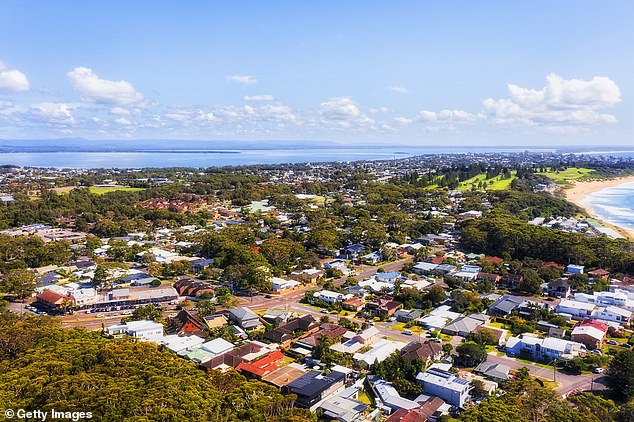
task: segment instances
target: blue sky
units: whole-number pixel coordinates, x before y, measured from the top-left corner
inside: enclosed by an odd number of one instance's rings
[[[634,145],[631,97],[633,89],[634,59],[634,2],[545,1],[517,2],[499,1],[387,2],[371,1],[269,2],[65,1],[3,1],[0,13],[0,138],[175,139],[254,139],[331,140],[341,142],[377,142],[409,144],[540,145],[608,144]]]

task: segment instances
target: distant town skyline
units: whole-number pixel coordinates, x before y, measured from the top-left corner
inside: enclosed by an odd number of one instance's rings
[[[84,138],[89,139],[329,140],[340,143],[373,143],[427,145],[532,145],[536,146],[633,145],[634,125],[630,95],[634,88],[634,51],[627,39],[634,39],[634,4],[625,1],[600,4],[588,1],[511,3],[498,1],[389,2],[187,2],[26,2],[4,1],[0,21],[0,139]]]

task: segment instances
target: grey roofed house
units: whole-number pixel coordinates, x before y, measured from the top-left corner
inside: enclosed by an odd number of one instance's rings
[[[488,313],[492,315],[505,316],[509,315],[510,313],[519,308],[520,308],[525,301],[523,298],[508,296],[504,296],[489,306]]]
[[[131,274],[123,277],[119,280],[123,283],[131,283],[132,285],[139,286],[152,284],[151,283],[158,278],[153,277],[148,274],[144,273],[134,273],[136,274]]]
[[[228,310],[229,318],[236,323],[243,329],[248,330],[258,329],[262,327],[262,324],[259,319],[259,316],[249,309],[250,308],[243,307],[239,308],[233,308]]]
[[[439,264],[434,270],[434,272],[438,273],[442,272],[443,273],[449,273],[449,274],[457,271],[457,267],[453,265],[449,264]]]
[[[509,375],[510,367],[502,364],[497,364],[484,361],[474,368],[474,372],[479,372],[485,376],[497,381],[504,381],[509,379],[511,377]]]
[[[398,310],[394,313],[394,317],[399,321],[404,322],[408,322],[416,319],[422,316],[422,311],[418,310],[409,310],[399,309],[401,310]]]
[[[456,335],[465,336],[474,331],[478,327],[485,324],[490,318],[489,316],[481,314],[471,314],[471,315],[460,317],[443,327],[441,331],[448,334],[452,335]]]
[[[194,272],[198,272],[213,264],[214,263],[214,259],[207,259],[202,258],[195,260],[191,261],[192,268]]]
[[[342,422],[355,422],[363,419],[363,412],[367,409],[368,405],[361,402],[356,399],[358,396],[358,387],[352,386],[347,388],[333,397],[326,400],[319,406],[324,412],[324,416]]]
[[[297,395],[297,404],[307,408],[310,408],[322,399],[322,394],[339,385],[343,386],[345,381],[345,374],[340,372],[334,371],[327,375],[317,371],[312,371],[303,375],[291,382],[288,386],[289,392]]]

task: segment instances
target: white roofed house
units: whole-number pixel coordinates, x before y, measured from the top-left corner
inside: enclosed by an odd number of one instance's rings
[[[277,277],[271,277],[272,288],[273,292],[280,292],[292,289],[302,285],[302,283],[298,281],[294,280],[289,280]]]
[[[591,314],[590,318],[598,320],[611,322],[620,324],[621,325],[628,325],[632,320],[632,312],[628,310],[619,307],[613,306],[608,306],[606,307],[598,308]]]
[[[148,320],[142,320],[140,321],[131,321],[127,323],[114,325],[106,329],[108,334],[114,336],[125,334],[142,340],[159,342],[163,337],[164,328],[163,324]]]
[[[423,390],[425,393],[440,397],[448,403],[454,406],[460,407],[464,407],[464,405],[471,397],[469,393],[471,386],[470,382],[461,378],[450,372],[439,368],[431,368],[426,371],[418,373],[415,379],[423,385]]]
[[[313,296],[313,299],[319,299],[327,303],[331,304],[343,301],[352,297],[354,295],[340,293],[327,290],[317,291]]]
[[[542,339],[530,334],[522,334],[521,336],[508,338],[506,345],[506,351],[509,355],[522,356],[527,356],[535,360],[542,361],[548,361],[561,358],[566,359],[570,359],[586,353],[586,346],[580,343],[557,338],[549,337]]]
[[[574,317],[589,318],[592,314],[597,305],[593,305],[595,304],[563,299],[557,306],[555,312],[558,313],[562,313],[571,315]]]

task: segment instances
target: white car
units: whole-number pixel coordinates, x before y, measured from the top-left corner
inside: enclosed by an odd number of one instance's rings
[[[599,374],[603,373],[605,370],[604,368],[598,367],[596,369],[595,367],[594,373]]]

